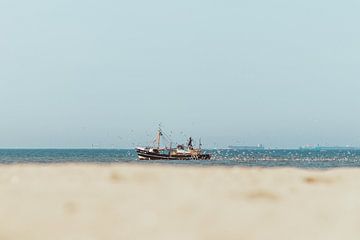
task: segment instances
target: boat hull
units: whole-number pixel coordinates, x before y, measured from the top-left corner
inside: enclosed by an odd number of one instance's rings
[[[141,160],[207,160],[211,159],[211,155],[207,154],[201,154],[195,155],[185,154],[171,155],[167,154],[155,153],[137,149],[138,159]]]

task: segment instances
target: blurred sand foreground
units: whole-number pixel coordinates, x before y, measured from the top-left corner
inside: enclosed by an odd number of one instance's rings
[[[297,239],[360,239],[360,169],[345,169],[325,171],[318,171],[291,169],[222,168],[205,168],[138,165],[17,165],[7,166],[1,165],[0,170],[0,240],[26,239],[37,240],[56,240],[129,239],[183,240],[202,239],[206,240],[235,239],[282,239],[286,240]]]

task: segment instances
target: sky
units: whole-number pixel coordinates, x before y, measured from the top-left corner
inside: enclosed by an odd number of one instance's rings
[[[290,148],[308,144],[360,146],[360,113],[358,109],[360,101],[360,27],[360,2],[353,0],[341,1],[311,0],[224,0],[220,1],[198,0],[167,1],[163,0],[144,1],[84,0],[1,0],[0,8],[0,148],[104,147],[130,148],[151,142],[159,124],[179,143],[191,135],[196,139],[201,137],[205,147],[222,147],[230,145],[253,145],[261,143],[269,147]]]

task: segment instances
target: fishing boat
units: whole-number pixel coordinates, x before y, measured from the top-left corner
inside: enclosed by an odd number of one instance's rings
[[[190,137],[186,145],[179,145],[175,148],[172,148],[172,143],[167,135],[163,132],[160,127],[157,133],[156,138],[153,142],[155,146],[141,147],[137,147],[136,149],[139,160],[203,160],[210,159],[212,155],[203,153],[202,148],[201,139],[199,142],[199,147],[195,148],[193,145],[193,139]],[[170,143],[170,147],[161,147],[161,139],[166,137]]]

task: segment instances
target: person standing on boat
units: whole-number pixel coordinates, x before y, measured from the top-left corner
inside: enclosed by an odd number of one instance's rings
[[[193,139],[190,137],[188,141],[188,146],[191,150],[193,148],[193,144],[191,143],[193,143]]]

